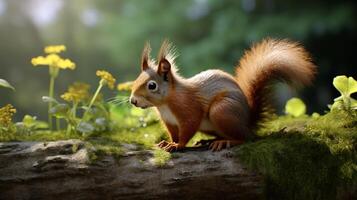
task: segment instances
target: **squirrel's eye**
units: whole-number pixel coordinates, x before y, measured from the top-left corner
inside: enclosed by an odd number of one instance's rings
[[[153,91],[157,91],[158,87],[157,88],[157,83],[155,81],[151,80],[147,83],[147,86],[148,90]]]

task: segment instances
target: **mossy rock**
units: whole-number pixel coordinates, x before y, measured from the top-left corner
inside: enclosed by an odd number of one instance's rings
[[[314,118],[305,116],[300,118],[286,117],[280,117],[266,124],[264,128],[259,131],[261,137],[258,141],[246,143],[237,149],[236,153],[243,162],[250,168],[258,171],[265,175],[266,183],[266,195],[268,199],[343,199],[356,197],[357,193],[357,158],[356,154],[357,140],[357,120],[356,113],[352,113],[340,111],[329,113],[323,116]]]

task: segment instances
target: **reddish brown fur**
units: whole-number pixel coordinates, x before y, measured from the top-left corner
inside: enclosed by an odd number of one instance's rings
[[[298,43],[287,40],[264,39],[261,43],[255,44],[248,52],[247,50],[236,68],[236,78],[242,90],[246,96],[251,110],[251,119],[250,124],[254,127],[256,123],[265,118],[264,113],[265,109],[270,109],[269,105],[270,87],[274,80],[280,81],[283,80],[296,85],[306,85],[310,84],[316,72],[316,67],[311,61],[310,55]]]

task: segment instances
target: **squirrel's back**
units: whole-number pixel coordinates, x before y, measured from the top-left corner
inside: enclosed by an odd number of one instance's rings
[[[207,101],[208,105],[217,95],[228,92],[233,92],[240,93],[241,96],[244,96],[237,82],[233,76],[223,71],[215,69],[210,69],[212,70],[207,70],[200,73],[188,79],[188,82],[195,87],[197,92],[198,92],[197,96],[199,96],[203,101]]]
[[[307,51],[298,43],[287,40],[266,39],[261,42],[254,45],[250,50],[246,51],[236,68],[236,79],[239,85],[246,97],[251,111],[251,118],[250,123],[254,126],[260,120],[264,118],[265,109],[269,108],[269,102],[267,101],[270,95],[269,91],[271,84],[275,81],[285,81],[294,85],[309,85],[313,79],[316,72],[316,66],[311,62],[311,58]]]

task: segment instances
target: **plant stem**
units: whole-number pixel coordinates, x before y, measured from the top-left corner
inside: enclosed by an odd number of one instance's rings
[[[90,103],[88,107],[88,108],[92,108],[91,107],[95,101],[100,91],[103,86],[103,78],[99,83],[99,85]]]
[[[53,98],[54,89],[54,85],[55,77],[51,75],[50,76],[50,80],[49,93],[49,97]],[[53,128],[52,121],[52,117],[49,112],[50,112],[50,110],[52,107],[52,101],[50,101],[48,105],[48,121],[50,130],[54,129]]]
[[[74,121],[76,117],[76,111],[78,103],[73,102],[72,111],[72,115]],[[71,125],[71,121],[69,120],[67,120],[67,130],[66,132],[68,136],[71,132],[71,130],[73,126]]]
[[[76,113],[77,105],[78,103],[73,102],[73,109],[72,107],[73,111],[72,109],[73,115],[74,120],[76,117]]]
[[[91,101],[87,109],[83,115],[83,119],[85,117],[87,112],[88,112],[95,101],[100,91],[104,84],[103,81],[103,79],[101,79],[101,82],[100,80],[99,85],[92,99],[91,100]]]

